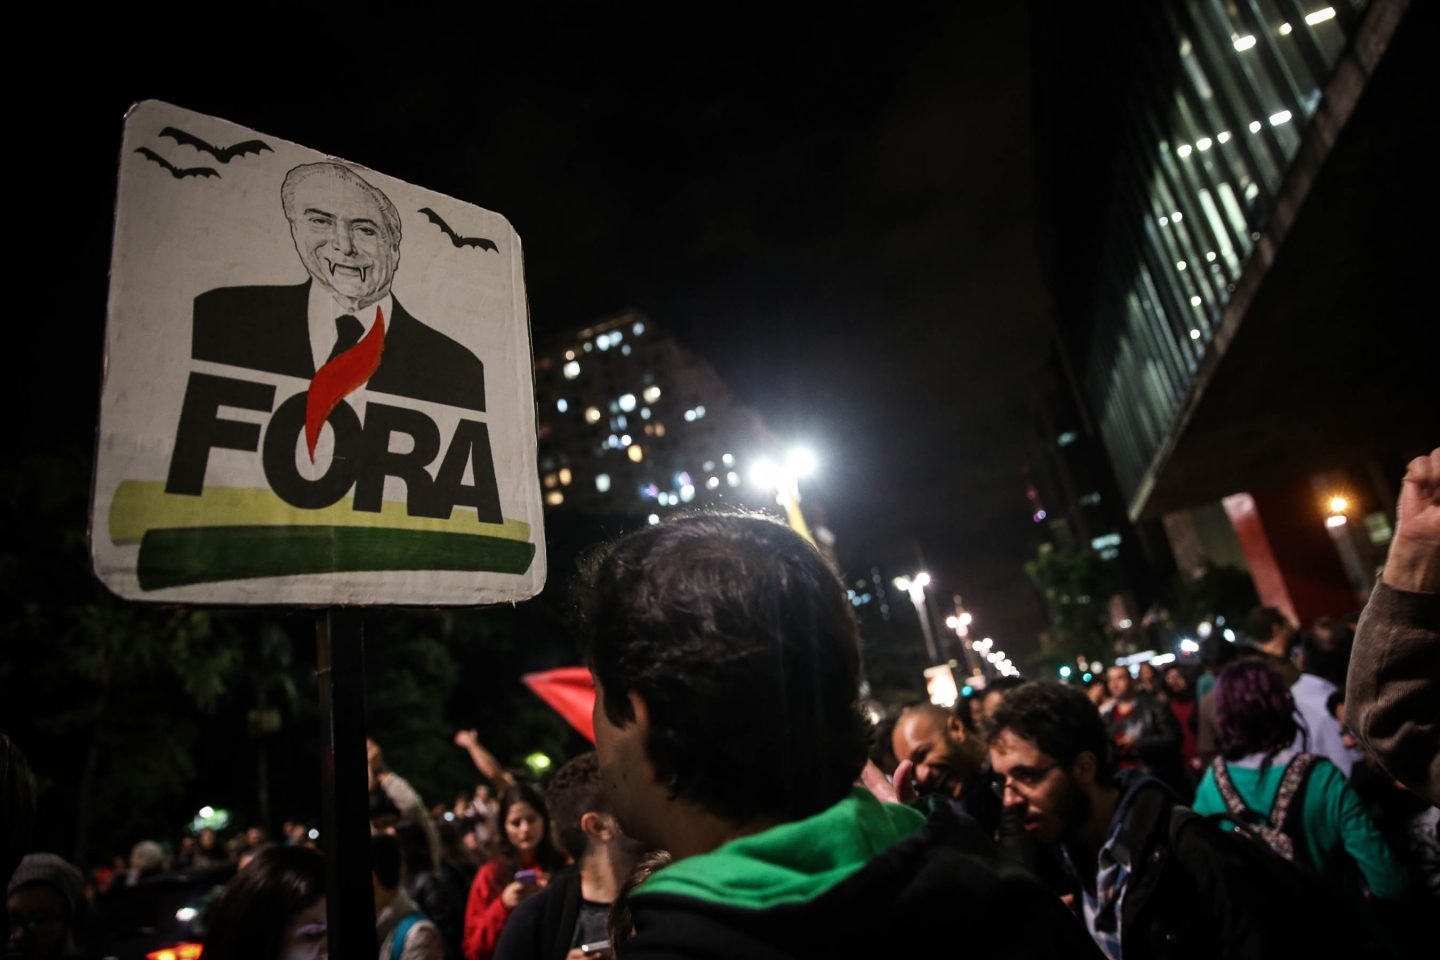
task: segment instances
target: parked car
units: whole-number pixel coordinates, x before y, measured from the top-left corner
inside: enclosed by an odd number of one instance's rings
[[[168,874],[144,880],[132,887],[117,887],[98,901],[81,939],[86,955],[106,960],[197,960],[201,952],[209,912],[215,900],[235,871],[234,864]]]

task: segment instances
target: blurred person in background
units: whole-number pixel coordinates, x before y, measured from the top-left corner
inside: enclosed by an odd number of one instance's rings
[[[218,898],[209,919],[202,960],[319,960],[328,956],[328,935],[323,854],[309,848],[271,845],[254,852],[248,865],[237,873]]]

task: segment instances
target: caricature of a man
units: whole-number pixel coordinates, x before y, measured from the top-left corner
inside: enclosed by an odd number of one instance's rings
[[[296,286],[249,286],[218,288],[197,296],[194,303],[193,358],[308,379],[329,361],[355,346],[383,319],[381,360],[368,381],[368,390],[480,411],[485,409],[483,364],[469,349],[411,316],[393,296],[391,285],[400,261],[401,220],[391,199],[346,166],[331,161],[300,165],[288,171],[280,191],[294,246],[311,279]]]

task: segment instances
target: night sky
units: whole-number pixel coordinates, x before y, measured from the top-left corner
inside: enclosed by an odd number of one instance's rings
[[[535,339],[635,306],[704,357],[781,438],[806,441],[821,458],[821,473],[803,489],[825,505],[841,558],[853,574],[879,561],[889,576],[926,563],[941,607],[962,592],[980,630],[1014,654],[1029,652],[1043,621],[1020,564],[1034,552],[1021,472],[1032,438],[1028,380],[1047,350],[1046,296],[1039,275],[1030,108],[1029,22],[1020,3],[896,13],[885,7],[827,7],[823,22],[787,21],[778,7],[669,7],[664,14],[604,11],[463,14],[461,21],[378,23],[356,13],[346,28],[230,11],[203,43],[143,38],[150,25],[129,23],[103,53],[71,57],[83,94],[20,93],[16,111],[37,161],[18,199],[35,270],[52,270],[68,290],[64,320],[28,331],[37,351],[66,350],[75,360],[44,385],[49,413],[21,427],[22,444],[93,434],[117,153],[124,111],[131,101],[156,98],[289,139],[504,214],[522,238]]]

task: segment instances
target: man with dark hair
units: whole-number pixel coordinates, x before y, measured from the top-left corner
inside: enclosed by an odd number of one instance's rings
[[[392,834],[372,835],[371,843],[372,880],[376,921],[376,938],[379,945],[379,960],[444,960],[444,944],[439,931],[401,887],[403,861],[399,842]]]
[[[1104,719],[1114,746],[1117,765],[1122,769],[1140,769],[1179,790],[1186,783],[1181,754],[1182,734],[1177,721],[1168,706],[1138,686],[1128,667],[1116,665],[1108,669],[1106,677],[1108,691],[1113,699]]]
[[[1264,606],[1252,610],[1247,619],[1247,626],[1253,641],[1253,652],[1263,658],[1279,671],[1289,686],[1299,678],[1299,671],[1291,656],[1297,637],[1296,627],[1278,608]]]
[[[999,957],[1092,955],[1084,933],[1038,882],[955,845],[959,822],[944,804],[928,820],[912,808],[882,802],[854,783],[865,761],[866,733],[859,706],[858,633],[842,583],[813,546],[785,526],[755,515],[690,516],[636,531],[602,550],[589,565],[582,603],[591,668],[596,680],[595,730],[601,780],[625,832],[672,853],[675,860],[639,885],[628,903],[636,926],[625,956],[762,957],[891,955],[943,945],[963,927],[970,951]]]
[[[1291,913],[1291,904],[1278,899],[1283,891],[1265,890],[1265,877],[1248,868],[1246,838],[1225,838],[1215,824],[1186,810],[1166,786],[1139,771],[1117,774],[1110,758],[1110,735],[1092,701],[1081,691],[1052,682],[1032,682],[1008,694],[993,717],[989,737],[992,762],[1006,805],[1020,813],[1026,827],[1041,843],[1061,845],[1074,880],[1074,897],[1095,942],[1111,960],[1158,957],[1252,957],[1289,955],[1301,942],[1306,919]]]
[[[1303,721],[1294,745],[1297,750],[1322,756],[1330,760],[1348,780],[1356,762],[1364,758],[1359,748],[1345,745],[1343,728],[1329,707],[1330,697],[1341,694],[1350,657],[1352,635],[1345,625],[1336,620],[1324,618],[1302,633],[1301,675],[1290,688],[1298,717]]]
[[[1001,676],[989,681],[985,687],[981,696],[981,711],[983,719],[988,722],[1007,692],[1016,688],[1025,682],[1022,678],[1014,676]]]
[[[600,785],[597,755],[591,751],[568,762],[555,772],[544,793],[558,838],[576,864],[555,874],[546,888],[523,901],[508,920],[496,948],[495,960],[579,960],[581,947],[607,943],[606,923],[611,905],[645,848],[620,830]]]

